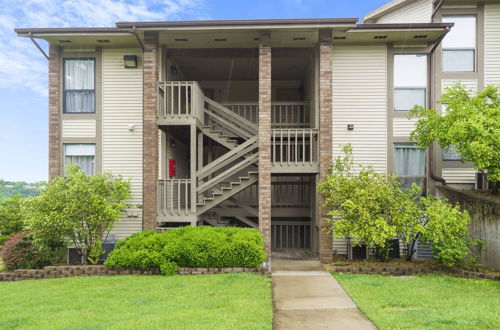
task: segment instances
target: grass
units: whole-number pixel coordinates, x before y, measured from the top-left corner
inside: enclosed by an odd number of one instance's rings
[[[232,274],[161,277],[159,276],[125,276],[81,277],[0,283],[0,329],[18,328],[25,329],[146,329],[233,329],[272,329],[272,307],[270,285],[270,279],[259,275],[240,273]]]
[[[500,322],[500,282],[457,278],[441,275],[427,275],[404,277],[334,273],[335,277],[349,294],[360,308],[375,325],[381,329],[498,329]]]

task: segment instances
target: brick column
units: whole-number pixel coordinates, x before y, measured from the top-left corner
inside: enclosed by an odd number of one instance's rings
[[[61,90],[62,86],[61,77],[62,60],[60,46],[49,45],[49,80],[48,84],[49,90],[49,166],[49,180],[62,174],[61,163],[61,111]]]
[[[259,229],[264,237],[264,249],[266,253],[270,254],[271,250],[271,159],[271,55],[270,34],[261,34],[261,43],[259,47],[259,130],[258,135],[259,157],[259,166],[258,170],[259,174],[258,188],[259,206],[258,211]]]
[[[159,77],[159,41],[157,32],[145,32],[144,37],[143,68],[143,194],[142,225],[143,229],[147,229],[156,230],[157,224],[157,192],[158,170],[159,159],[158,158],[158,129],[156,120],[157,116],[157,96],[158,90],[157,85]]]
[[[327,174],[332,161],[332,34],[330,30],[320,30],[319,51],[319,73],[320,77],[319,96],[319,153],[320,181]],[[320,203],[318,213],[320,216],[319,253],[320,261],[325,263],[332,262],[333,247],[332,246],[332,236],[328,234],[324,231],[328,225],[326,221],[327,217],[327,210],[321,206],[325,203],[324,197],[320,197]]]

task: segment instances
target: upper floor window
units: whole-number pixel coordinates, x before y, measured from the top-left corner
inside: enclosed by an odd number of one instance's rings
[[[425,107],[426,105],[427,69],[427,55],[423,54],[398,54],[394,56],[394,110],[399,111],[408,111],[416,105]]]
[[[395,169],[395,174],[402,182],[401,189],[407,189],[414,183],[422,187],[424,183],[426,175],[425,173],[426,163],[425,149],[420,148],[414,143],[395,143],[394,163]]]
[[[95,113],[95,59],[64,59],[64,113]]]
[[[454,23],[454,25],[449,33],[444,37],[442,45],[442,62],[443,72],[475,72],[476,34],[476,17],[472,15],[451,15],[449,16],[443,16],[442,21],[446,23]]]
[[[461,156],[454,150],[453,146],[450,146],[446,148],[443,148],[442,153],[442,159],[445,161],[459,161],[461,160]]]
[[[93,175],[95,172],[95,144],[64,144],[64,159],[65,167],[70,164],[75,164],[79,166],[82,171],[88,175]]]

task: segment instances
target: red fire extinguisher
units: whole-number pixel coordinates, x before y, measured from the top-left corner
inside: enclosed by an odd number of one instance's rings
[[[170,159],[169,162],[169,177],[175,177],[175,159]]]

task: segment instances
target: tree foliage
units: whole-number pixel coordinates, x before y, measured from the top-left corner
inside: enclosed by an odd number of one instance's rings
[[[59,177],[52,180],[39,196],[26,200],[23,204],[23,214],[27,228],[33,237],[34,243],[40,246],[64,246],[73,245],[92,263],[96,263],[103,252],[102,247],[102,242],[127,206],[126,201],[130,195],[130,183],[119,176],[115,176],[110,173],[97,174],[89,177],[76,166],[70,166],[66,172],[66,177]]]
[[[500,181],[500,93],[498,87],[488,86],[475,96],[471,96],[462,84],[457,84],[448,88],[441,96],[439,103],[443,104],[446,108],[445,114],[440,114],[434,109],[426,109],[418,105],[410,111],[410,117],[417,118],[416,128],[411,134],[411,138],[423,147],[427,147],[435,141],[444,149],[451,147],[461,156],[462,161],[469,161],[473,163],[476,170],[483,170],[487,172],[490,180],[496,182]]]
[[[0,245],[11,235],[15,233],[19,232],[23,230],[23,222],[21,212],[21,204],[22,200],[20,195],[15,195],[3,201],[0,201]]]
[[[318,191],[325,197],[325,205],[329,210],[329,231],[337,238],[351,237],[356,245],[363,243],[372,248],[387,248],[390,240],[398,238],[406,245],[411,246],[409,254],[410,259],[414,251],[414,242],[418,239],[423,242],[431,242],[437,259],[447,265],[451,266],[459,264],[468,254],[470,241],[467,237],[467,229],[471,219],[466,211],[461,211],[459,207],[433,197],[418,197],[421,188],[414,184],[411,188],[404,190],[400,188],[401,183],[395,176],[376,172],[370,167],[360,166],[359,171],[354,171],[352,157],[352,149],[350,145],[344,145],[343,150],[344,155],[339,156],[332,165],[331,172],[318,185]]]

